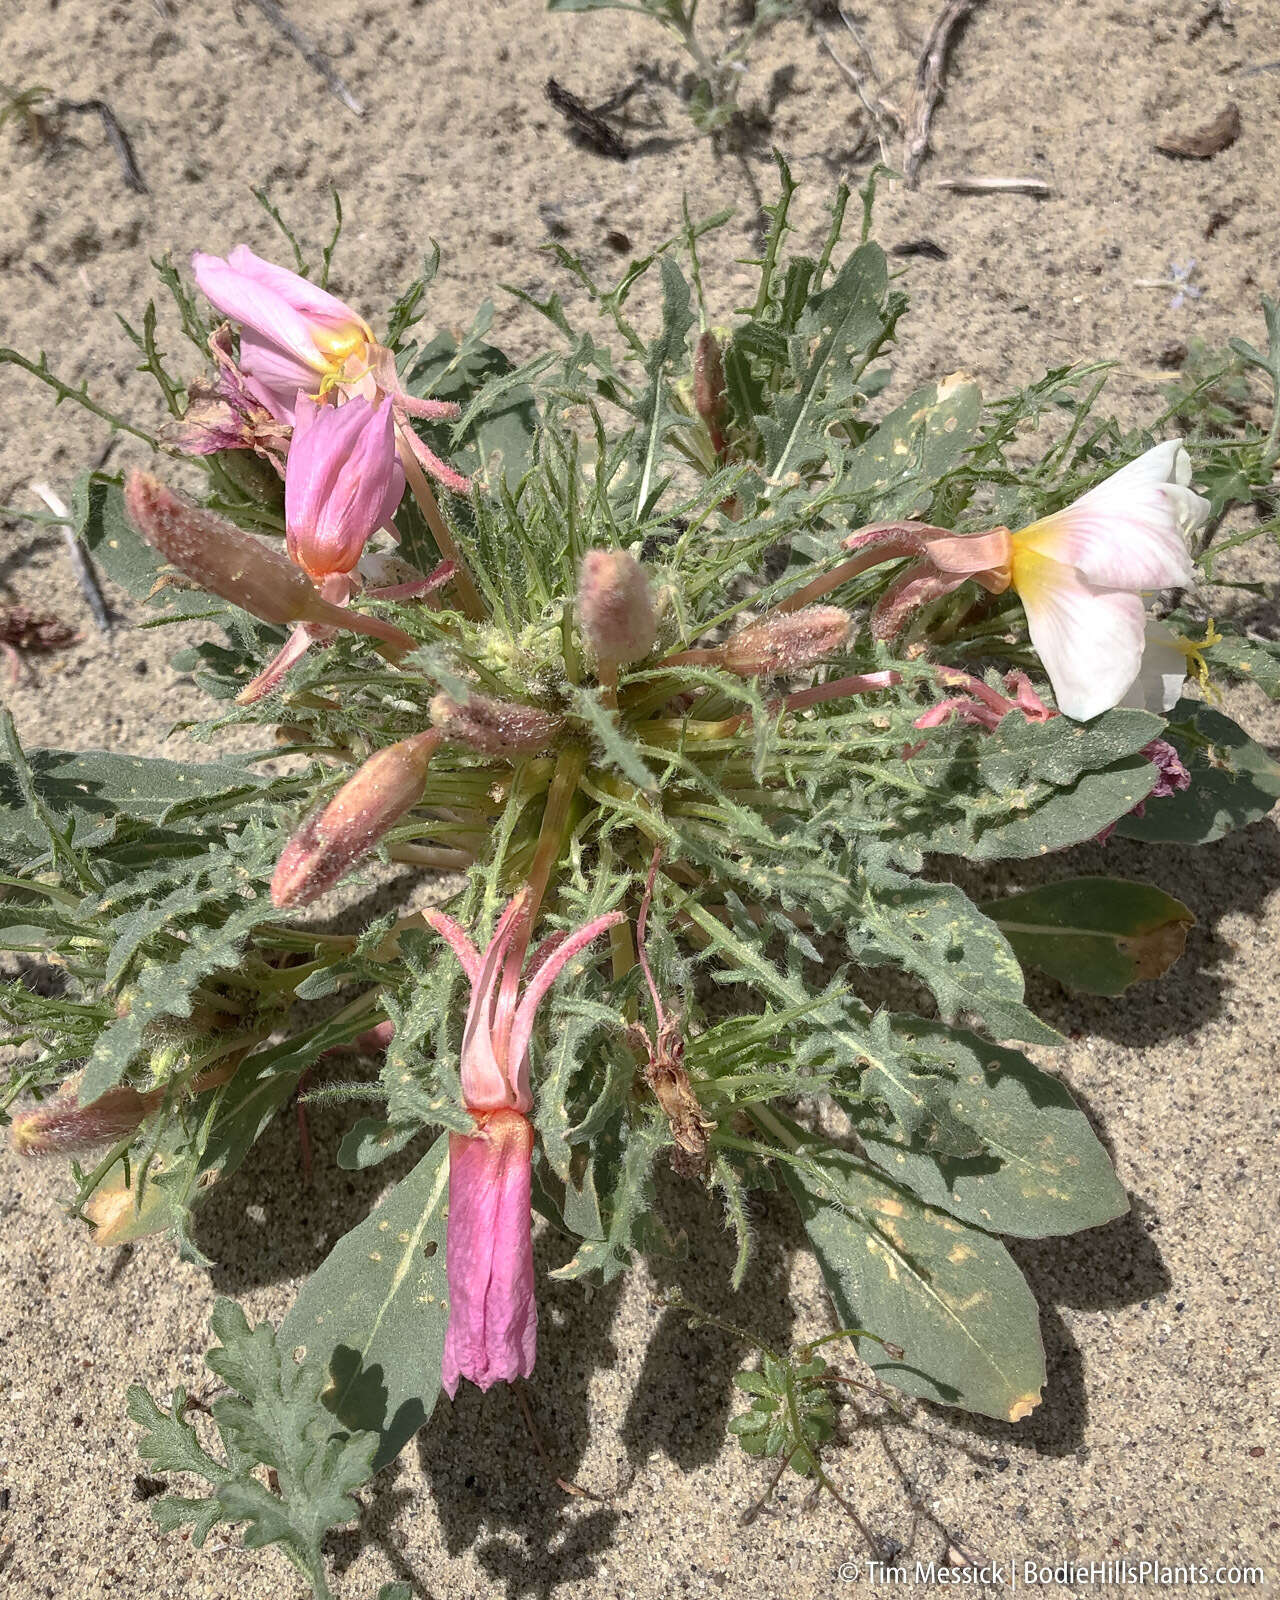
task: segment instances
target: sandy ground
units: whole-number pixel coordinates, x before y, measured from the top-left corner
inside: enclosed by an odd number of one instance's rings
[[[131,195],[92,115],[71,116],[43,154],[0,129],[0,342],[36,351],[111,404],[153,420],[158,409],[110,312],[138,313],[149,292],[147,257],[168,248],[278,247],[247,186],[264,182],[305,234],[323,236],[331,181],[348,207],[335,286],[377,319],[434,235],[445,250],[431,317],[461,323],[496,282],[573,295],[534,248],[554,220],[602,276],[677,226],[682,194],[697,212],[735,204],[740,218],[706,250],[712,303],[727,313],[741,293],[752,206],[741,168],[693,138],[665,88],[634,97],[626,165],[577,149],[542,94],[548,74],[595,101],[676,55],[642,18],[547,18],[536,0],[444,5],[440,0],[296,0],[292,7],[368,109],[353,117],[244,0],[10,0],[0,19],[4,79],[111,104],[132,138],[150,193]],[[1138,1559],[1280,1568],[1274,1241],[1277,1226],[1275,946],[1280,926],[1280,838],[1268,822],[1195,854],[1118,844],[1080,867],[1149,877],[1185,897],[1201,920],[1173,974],[1119,1002],[1073,1001],[1045,982],[1032,998],[1075,1041],[1053,1061],[1094,1115],[1135,1198],[1130,1218],[1076,1239],[1016,1249],[1040,1298],[1052,1380],[1042,1410],[1014,1428],[933,1412],[848,1430],[829,1467],[905,1564],[943,1557],[947,1534],[1001,1562]],[[1274,156],[1280,134],[1280,70],[1273,0],[1235,0],[1200,25],[1203,0],[995,0],[979,7],[959,46],[920,190],[885,195],[878,226],[887,245],[931,238],[948,258],[907,262],[906,379],[968,368],[993,392],[1083,355],[1116,357],[1112,402],[1131,420],[1157,416],[1160,354],[1191,336],[1258,335],[1258,293],[1278,288]],[[462,1395],[367,1493],[361,1531],[335,1540],[343,1595],[363,1600],[394,1575],[424,1596],[823,1595],[893,1588],[840,1570],[866,1553],[842,1511],[788,1480],[772,1513],[738,1525],[767,1474],[723,1439],[739,1351],[718,1334],[691,1335],[649,1303],[653,1284],[640,1273],[621,1289],[548,1288],[534,1402],[555,1465],[607,1499],[569,1501],[548,1481],[506,1392]],[[286,1597],[302,1592],[275,1553],[248,1555],[215,1539],[202,1553],[151,1525],[123,1405],[128,1382],[208,1384],[200,1362],[213,1295],[235,1293],[255,1316],[282,1314],[297,1283],[374,1200],[378,1183],[336,1170],[337,1117],[316,1116],[316,1187],[302,1188],[293,1129],[283,1123],[203,1211],[199,1240],[219,1264],[211,1276],[181,1263],[166,1243],[104,1256],[59,1216],[60,1173],[2,1160],[0,1286],[0,1588],[15,1598]],[[198,697],[164,665],[172,641],[153,633],[97,637],[50,534],[10,522],[0,554],[1,599],[61,610],[85,636],[10,698],[28,742],[151,751]],[[791,23],[761,46],[745,98],[777,97],[772,133],[805,181],[798,236],[812,244],[834,179],[865,172],[859,103],[811,31]],[[719,1285],[728,1247],[710,1206],[668,1184],[663,1205],[690,1232],[697,1262],[677,1279],[692,1296],[774,1339],[823,1324],[820,1291],[780,1208],[763,1217],[756,1268],[738,1303]],[[106,431],[7,370],[0,373],[0,501],[29,505],[33,478],[64,487],[107,443]],[[903,104],[931,5],[907,0],[856,12],[891,98]],[[1231,99],[1241,108],[1241,139],[1208,164],[1155,154],[1155,137],[1204,124]],[[936,190],[935,177],[975,172],[1042,176],[1053,198],[966,198]],[[1194,256],[1203,297],[1171,311],[1169,291],[1137,285]],[[1260,699],[1234,696],[1228,708],[1274,748],[1280,720]],[[498,295],[500,336],[518,353],[531,349],[531,324]],[[838,17],[826,24],[841,55],[855,54]],[[1202,1594],[1240,1592],[1212,1575]],[[767,190],[767,155],[750,161]]]

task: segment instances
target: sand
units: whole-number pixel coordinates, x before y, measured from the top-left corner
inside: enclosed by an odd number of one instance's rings
[[[111,311],[138,314],[150,292],[148,255],[246,242],[280,253],[248,185],[263,182],[305,235],[324,236],[330,182],[340,187],[349,216],[334,285],[377,318],[435,236],[445,252],[430,311],[441,326],[465,322],[500,281],[575,297],[537,246],[553,221],[601,276],[677,227],[682,196],[700,213],[732,203],[740,215],[705,252],[712,305],[725,315],[742,294],[752,208],[741,167],[691,134],[671,93],[655,86],[632,99],[634,159],[622,165],[576,147],[542,93],[548,75],[599,101],[651,66],[669,76],[677,57],[651,25],[622,11],[584,19],[545,16],[537,0],[446,5],[437,0],[296,0],[291,7],[368,109],[356,119],[245,1],[11,0],[0,19],[4,79],[110,102],[132,139],[149,193],[128,192],[94,115],[72,116],[44,153],[0,129],[0,343],[47,352],[57,371],[150,423],[159,410]],[[1243,1561],[1280,1574],[1275,1334],[1277,933],[1280,839],[1269,821],[1196,853],[1119,844],[1079,857],[1080,868],[1147,877],[1182,895],[1199,917],[1183,963],[1114,1003],[1072,999],[1045,980],[1031,998],[1073,1042],[1052,1058],[1107,1138],[1135,1206],[1110,1228],[1016,1251],[1040,1299],[1051,1373],[1046,1403],[1027,1423],[1003,1427],[932,1410],[845,1430],[829,1469],[905,1566],[943,1558],[948,1536],[1000,1563],[1158,1559],[1208,1566],[1207,1595],[1240,1592],[1212,1570]],[[1130,422],[1158,416],[1161,354],[1191,337],[1259,336],[1258,294],[1280,287],[1274,160],[1280,117],[1275,31],[1275,0],[1235,0],[1197,30],[1203,0],[996,0],[980,7],[959,43],[919,190],[885,194],[878,234],[889,245],[931,238],[947,258],[903,260],[914,305],[901,354],[903,383],[965,367],[993,392],[1085,355],[1115,358],[1111,403]],[[364,1495],[361,1531],[334,1539],[341,1594],[363,1600],[396,1575],[424,1597],[890,1594],[841,1509],[788,1478],[770,1511],[740,1526],[768,1473],[723,1440],[739,1347],[653,1309],[654,1282],[640,1271],[619,1288],[548,1287],[533,1402],[555,1467],[606,1498],[569,1500],[549,1481],[506,1391],[462,1394]],[[200,1215],[212,1274],[182,1263],[168,1242],[103,1254],[60,1215],[61,1172],[0,1157],[6,1226],[0,1261],[0,1586],[13,1598],[298,1596],[303,1588],[275,1552],[248,1554],[216,1536],[202,1552],[152,1526],[123,1403],[128,1383],[210,1385],[200,1361],[213,1297],[234,1293],[255,1317],[282,1315],[300,1280],[372,1203],[386,1174],[353,1178],[332,1163],[341,1119],[315,1114],[316,1185],[302,1186],[294,1127],[283,1121]],[[56,609],[84,636],[8,697],[29,743],[153,751],[201,699],[165,665],[173,641],[155,633],[96,635],[52,534],[9,522],[0,559],[3,601]],[[858,101],[811,31],[793,22],[764,41],[743,90],[753,104],[778,91],[772,134],[803,179],[798,241],[816,243],[835,178],[866,173]],[[772,1339],[823,1326],[821,1289],[782,1207],[766,1209],[749,1285],[733,1298],[715,1204],[668,1181],[662,1204],[690,1232],[696,1265],[671,1269],[690,1295]],[[30,504],[32,479],[65,487],[106,445],[108,432],[13,371],[0,371],[0,503]],[[890,97],[903,104],[931,5],[908,0],[857,13]],[[1241,108],[1242,137],[1209,163],[1177,161],[1153,152],[1157,136],[1203,125],[1231,99]],[[959,197],[933,188],[934,178],[976,172],[1041,176],[1053,197]],[[1258,695],[1232,694],[1226,708],[1274,748],[1280,719]],[[1172,310],[1170,290],[1137,286],[1194,256],[1201,297]],[[529,319],[496,291],[498,336],[519,356],[538,336]],[[846,59],[853,46],[836,16],[824,25]],[[767,153],[749,163],[768,193]],[[114,466],[146,456],[122,441]]]

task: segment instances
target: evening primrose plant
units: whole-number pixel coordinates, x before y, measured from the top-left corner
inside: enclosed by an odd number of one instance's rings
[[[372,1101],[335,1153],[349,1170],[396,1158],[404,1174],[307,1282],[278,1332],[221,1302],[208,1364],[227,1389],[198,1435],[180,1391],[165,1408],[138,1386],[128,1402],[153,1471],[201,1477],[209,1489],[155,1502],[165,1527],[244,1524],[247,1544],[277,1543],[325,1595],[324,1533],[356,1514],[351,1497],[461,1386],[537,1381],[539,1285],[532,1248],[534,1212],[562,1244],[556,1279],[604,1281],[681,1246],[655,1206],[657,1169],[721,1214],[737,1245],[732,1287],[748,1283],[761,1191],[804,1231],[831,1298],[832,1326],[792,1356],[764,1345],[735,1431],[746,1446],[836,1492],[825,1456],[845,1383],[1017,1422],[1034,1411],[1047,1381],[1035,1302],[1003,1240],[1076,1233],[1122,1216],[1129,1203],[1098,1137],[1048,1063],[1060,1036],[1026,1003],[1024,964],[1092,994],[1116,995],[1178,959],[1193,912],[1156,885],[1076,873],[1064,852],[1103,837],[1203,843],[1267,814],[1280,792],[1277,767],[1213,702],[1220,677],[1280,692],[1280,651],[1218,615],[1238,595],[1215,562],[1246,535],[1274,533],[1280,322],[1267,302],[1268,346],[1251,350],[1252,409],[1233,431],[1124,430],[1100,413],[1101,367],[1076,365],[992,402],[961,373],[886,398],[907,298],[871,234],[872,184],[851,246],[842,189],[817,256],[789,250],[790,173],[782,177],[748,305],[732,311],[704,278],[694,222],[606,287],[557,246],[587,315],[516,292],[546,320],[547,348],[517,367],[489,339],[489,306],[462,338],[422,333],[431,264],[379,329],[317,276],[282,268],[241,247],[161,271],[193,353],[187,377],[158,348],[154,305],[133,334],[172,415],[152,455],[120,476],[89,472],[71,488],[71,526],[152,627],[200,619],[206,635],[173,658],[212,701],[197,739],[239,730],[237,753],[204,763],[22,747],[5,719],[0,932],[25,972],[2,990],[12,1052],[5,1103],[16,1150],[70,1160],[69,1212],[104,1247],[169,1230],[196,1257],[191,1215],[299,1093]],[[979,903],[953,880],[954,860],[1059,863],[1037,886]],[[104,409],[36,359],[1,353],[67,397]],[[353,1047],[378,1068],[356,1081],[332,1052]],[[830,1344],[861,1362],[857,1380],[829,1368]]]

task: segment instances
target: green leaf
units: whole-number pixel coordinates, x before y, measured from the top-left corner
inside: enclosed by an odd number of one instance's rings
[[[799,375],[795,392],[779,400],[772,414],[757,419],[766,448],[765,467],[769,479],[784,480],[823,459],[826,452],[824,433],[834,416],[849,409],[859,353],[869,352],[885,327],[884,299],[888,280],[886,259],[879,246],[868,242],[851,255],[828,288],[813,298],[800,325],[800,332],[818,340]]]
[[[845,492],[874,498],[877,518],[885,520],[927,510],[932,498],[930,486],[946,474],[975,439],[981,408],[981,392],[977,384],[956,375],[923,387],[884,419],[877,429],[850,455],[841,487]]]
[[[422,1131],[420,1126],[396,1126],[379,1117],[361,1118],[343,1137],[337,1155],[337,1163],[343,1170],[361,1170],[372,1167],[400,1152]]]
[[[979,1151],[966,1157],[927,1147],[900,1128],[887,1128],[858,1107],[850,1107],[867,1156],[896,1182],[908,1186],[925,1202],[986,1230],[1023,1237],[1050,1237],[1104,1224],[1128,1211],[1128,1198],[1099,1139],[1061,1081],[1037,1069],[1021,1052],[994,1045],[972,1033],[915,1017],[897,1017],[894,1037],[900,1054],[912,1056],[919,1075],[932,1075],[954,1118],[979,1142]]]
[[[650,1241],[658,1224],[648,1216],[653,1202],[652,1166],[657,1153],[669,1139],[669,1130],[654,1117],[636,1118],[628,1122],[619,1117],[588,1146],[579,1147],[587,1161],[582,1172],[573,1174],[574,1193],[567,1212],[591,1227],[592,1237],[583,1238],[571,1261],[551,1273],[554,1278],[570,1280],[598,1270],[606,1284],[623,1271],[634,1249]]]
[[[277,1542],[308,1579],[318,1600],[330,1600],[321,1546],[327,1531],[355,1519],[360,1508],[349,1495],[372,1476],[376,1435],[341,1431],[319,1401],[325,1374],[316,1360],[293,1361],[268,1323],[250,1327],[242,1311],[229,1300],[218,1301],[211,1322],[221,1344],[208,1352],[206,1363],[234,1393],[215,1401],[210,1409],[227,1459],[222,1462],[204,1450],[184,1415],[186,1392],[176,1389],[171,1413],[160,1409],[141,1385],[129,1390],[129,1416],[145,1430],[137,1448],[160,1470],[189,1472],[207,1480],[215,1492],[206,1497],[167,1497],[153,1505],[152,1516],[166,1530],[190,1523],[198,1545],[219,1522],[246,1522],[244,1544],[251,1549]],[[278,1489],[269,1489],[254,1473],[260,1467],[274,1468]]]
[[[71,512],[74,531],[106,576],[139,601],[148,598],[165,563],[142,539],[129,521],[124,508],[123,490],[119,484],[86,473],[77,479],[72,489]],[[169,594],[177,598],[178,590],[169,590]]]
[[[1164,730],[1160,719],[1146,712],[1121,708],[1083,725],[1058,716],[1042,723],[1027,722],[1018,712],[1008,714],[992,734],[961,733],[959,746],[927,747],[921,763],[926,768],[937,762],[938,782],[946,795],[946,810],[930,828],[927,847],[932,852],[963,855],[972,860],[1021,859],[1035,857],[1095,838],[1104,827],[1124,816],[1150,793],[1159,773],[1141,751]]]
[[[662,447],[668,428],[688,420],[675,412],[669,404],[667,370],[685,357],[687,335],[694,322],[689,287],[676,261],[664,254],[660,263],[662,290],[662,332],[649,351],[645,364],[648,385],[636,405],[637,441],[635,506],[638,519],[648,516],[666,481],[660,479]]]
[[[1122,994],[1132,983],[1160,977],[1181,956],[1194,916],[1184,904],[1152,885],[1123,879],[1084,877],[1063,880],[984,904],[982,910],[997,923],[1022,961],[1040,967],[1069,989],[1107,996]]]
[[[905,1351],[899,1359],[868,1338],[856,1341],[861,1356],[881,1380],[908,1393],[1008,1421],[1021,1420],[1038,1404],[1046,1375],[1035,1301],[1007,1250],[995,1238],[921,1202],[911,1191],[892,1183],[872,1166],[839,1152],[827,1152],[798,1167],[784,1162],[784,1177],[797,1202],[841,1326],[866,1329]]]
[[[103,843],[112,836],[118,816],[158,823],[172,807],[191,800],[211,801],[233,792],[251,791],[271,783],[271,779],[230,763],[183,763],[154,758],[129,757],[102,751],[36,750],[28,759],[37,796],[55,813],[72,821],[72,841],[79,846]],[[0,762],[0,838],[42,839],[42,835],[24,803],[21,788],[12,764]]]
[[[1168,728],[1163,736],[1175,747],[1192,780],[1188,788],[1147,804],[1143,817],[1125,816],[1117,830],[1122,836],[1149,842],[1207,843],[1267,816],[1280,798],[1280,766],[1230,718],[1204,703],[1183,699],[1170,711]]]
[[[1060,1043],[1059,1034],[1033,1014],[1023,1003],[1025,984],[1021,965],[1001,930],[954,884],[917,880],[882,866],[869,865],[862,892],[845,933],[851,952],[866,964],[889,961],[920,977],[933,991],[944,1020],[952,1020],[967,1010],[978,1015],[996,1036],[1034,1043]]]
[[[417,1165],[358,1226],[345,1235],[303,1287],[281,1328],[281,1339],[306,1346],[309,1358],[319,1359],[329,1374],[323,1402],[346,1427],[374,1432],[381,1438],[373,1459],[375,1470],[389,1462],[430,1417],[439,1394],[447,1311],[445,1232],[448,1191],[448,1138],[442,1135]]]
[[[464,410],[457,424],[415,424],[435,450],[460,471],[470,474],[491,470],[514,486],[527,470],[538,421],[535,397],[528,381],[551,360],[544,356],[518,370],[502,350],[477,338],[466,338],[461,346],[449,332],[442,332],[431,342],[412,353],[404,377],[405,388],[413,395],[458,403]]]
[[[191,1015],[193,990],[210,974],[236,965],[246,937],[256,925],[275,914],[266,894],[248,891],[257,897],[225,903],[223,918],[212,926],[196,924],[187,929],[183,952],[174,960],[145,965],[129,997],[129,1010],[102,1033],[86,1066],[80,1089],[80,1104],[87,1105],[118,1083],[142,1047],[147,1026],[165,1017],[187,1017]]]
[[[1224,633],[1213,644],[1202,648],[1201,653],[1214,671],[1238,682],[1255,682],[1271,700],[1280,699],[1280,642],[1250,638],[1235,633]]]

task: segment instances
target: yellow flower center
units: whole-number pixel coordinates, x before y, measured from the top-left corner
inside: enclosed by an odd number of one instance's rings
[[[1210,668],[1203,652],[1221,641],[1222,636],[1216,629],[1214,621],[1208,618],[1204,639],[1196,640],[1177,635],[1172,636],[1170,643],[1185,656],[1187,664],[1187,676],[1195,681],[1209,700],[1219,700],[1220,696],[1210,683]]]

